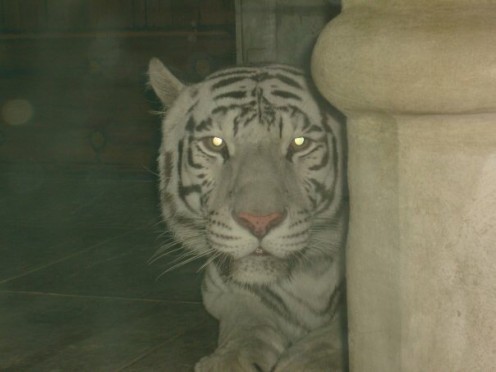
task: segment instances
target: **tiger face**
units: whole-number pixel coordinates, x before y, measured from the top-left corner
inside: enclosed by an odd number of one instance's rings
[[[161,205],[164,219],[179,241],[196,257],[207,257],[207,263],[217,265],[225,277],[242,284],[266,284],[290,277],[293,270],[315,259],[332,259],[342,244],[342,188],[341,131],[338,123],[315,98],[303,73],[289,66],[243,67],[227,69],[213,74],[199,84],[184,87],[157,59],[150,62],[150,83],[167,108],[163,121],[163,136],[159,159]]]

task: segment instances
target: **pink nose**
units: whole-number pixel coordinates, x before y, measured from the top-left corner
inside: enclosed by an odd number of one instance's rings
[[[261,216],[252,214],[245,212],[239,212],[235,217],[238,223],[243,226],[247,228],[252,234],[259,238],[263,237],[268,233],[270,229],[278,225],[283,221],[285,217],[285,213],[275,212],[268,215]]]

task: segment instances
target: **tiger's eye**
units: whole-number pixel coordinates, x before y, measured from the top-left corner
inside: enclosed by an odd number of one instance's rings
[[[300,146],[304,145],[305,141],[305,138],[303,137],[298,137],[293,139],[293,144],[296,146]]]
[[[213,136],[211,137],[206,137],[202,139],[202,142],[207,149],[213,152],[222,152],[226,150],[226,142],[221,137]]]
[[[219,147],[223,146],[224,142],[224,140],[222,138],[218,137],[212,137],[211,140],[211,144],[215,147]]]
[[[291,141],[290,148],[291,148],[293,152],[297,152],[302,151],[307,149],[311,146],[312,142],[313,141],[308,138],[304,137],[296,137]]]

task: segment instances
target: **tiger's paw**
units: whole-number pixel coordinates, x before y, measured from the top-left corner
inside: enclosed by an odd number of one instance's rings
[[[271,372],[340,372],[344,371],[342,363],[338,361],[331,355],[325,352],[319,353],[310,353],[309,355],[295,354],[286,354]]]
[[[231,340],[217,349],[214,353],[201,359],[195,366],[195,372],[221,372],[225,371],[234,372],[267,372],[271,371],[284,349],[284,345],[274,341],[270,343],[264,342],[259,339],[253,339]]]
[[[270,358],[265,358],[245,350],[232,350],[228,351],[218,350],[212,354],[201,359],[195,366],[195,372],[218,372],[222,371],[243,372],[269,372],[275,363],[275,359],[273,362]]]
[[[286,351],[281,357],[277,364],[273,369],[272,372],[340,372],[345,371],[343,354],[341,350],[332,350],[329,345],[323,344],[318,346],[307,343],[297,343]]]

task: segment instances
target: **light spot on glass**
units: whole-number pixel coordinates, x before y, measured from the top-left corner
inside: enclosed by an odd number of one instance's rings
[[[8,101],[1,107],[1,114],[4,121],[8,124],[13,126],[26,124],[32,118],[33,114],[33,108],[30,102],[26,100],[22,99],[13,99]]]

